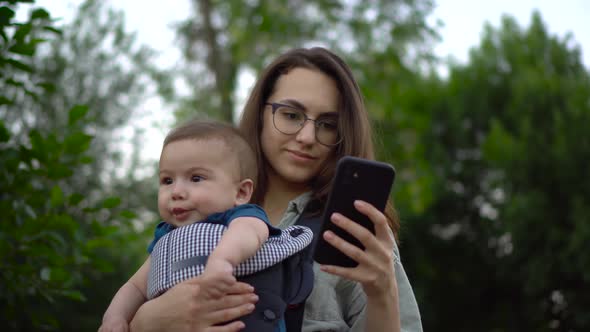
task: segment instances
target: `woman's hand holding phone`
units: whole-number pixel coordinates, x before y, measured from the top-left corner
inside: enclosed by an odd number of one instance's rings
[[[359,282],[362,286],[367,298],[365,331],[401,331],[401,325],[399,311],[399,296],[395,271],[394,251],[395,239],[387,223],[385,215],[375,207],[365,202],[355,201],[354,206],[361,213],[369,218],[373,223],[375,230],[375,235],[356,222],[339,214],[332,215],[331,221],[363,244],[364,250],[346,241],[330,231],[324,232],[323,237],[327,243],[333,246],[358,263],[357,267],[344,267],[332,265],[321,265],[320,269],[325,272]],[[387,316],[390,319],[382,319]]]
[[[365,246],[364,250],[346,241],[331,231],[326,231],[322,236],[325,241],[359,264],[355,267],[345,267],[333,265],[321,265],[321,271],[337,275],[361,283],[365,292],[369,298],[376,296],[389,294],[394,289],[397,294],[397,284],[394,277],[395,270],[393,253],[395,238],[387,223],[385,215],[375,207],[365,202],[358,200],[354,202],[354,207],[361,213],[366,216],[372,221],[375,228],[375,235],[356,222],[338,213],[334,213],[330,219],[334,224],[354,237]]]
[[[382,293],[397,287],[394,276],[394,236],[383,213],[395,178],[395,170],[390,164],[353,157],[344,157],[338,162],[335,177],[325,209],[321,234],[315,249],[314,258],[320,264],[323,271],[360,282],[368,296]]]

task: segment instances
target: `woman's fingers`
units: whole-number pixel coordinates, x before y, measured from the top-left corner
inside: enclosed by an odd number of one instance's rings
[[[176,303],[190,303],[182,306],[186,311],[181,320],[189,321],[197,326],[206,327],[237,319],[249,313],[254,309],[254,305],[258,300],[258,296],[253,293],[253,287],[243,282],[237,282],[228,289],[230,293],[217,299],[210,298],[203,290],[206,286],[207,282],[206,278],[200,276],[183,282],[175,286],[161,296],[167,298],[172,297]],[[229,325],[219,326],[225,328],[218,331],[235,331],[239,330],[240,322],[235,322]],[[185,297],[186,301],[180,300]]]
[[[253,293],[249,294],[240,294],[226,295],[218,299],[208,301],[208,306],[211,312],[221,310],[234,308],[248,304],[255,304],[258,300],[258,296]]]
[[[350,268],[326,265],[321,266],[322,270],[329,273],[360,282],[365,289],[374,293],[379,291],[379,288],[385,286],[384,281],[390,279],[394,271],[393,264],[393,258],[394,238],[392,233],[389,228],[385,215],[373,206],[362,201],[354,201],[355,208],[361,213],[367,216],[375,224],[375,234],[356,222],[338,213],[334,213],[331,217],[331,221],[340,228],[349,233],[361,242],[366,249],[359,248],[336,235],[335,233],[328,231],[322,235],[326,241],[358,263],[358,267]]]
[[[350,258],[359,263],[365,263],[366,257],[365,252],[360,248],[348,242],[335,234],[331,231],[326,231],[323,235],[324,239],[330,244]],[[335,223],[340,226],[340,221]],[[339,216],[334,217],[339,219]]]
[[[236,319],[250,313],[254,310],[255,306],[253,303],[245,303],[238,306],[213,311],[208,314],[207,320],[212,324],[218,324]]]
[[[254,287],[246,283],[242,282],[236,282],[229,288],[228,293],[231,294],[242,294],[253,293],[254,291]]]
[[[365,248],[372,250],[376,249],[379,245],[378,241],[375,235],[369,230],[358,223],[338,213],[334,213],[331,218],[331,221],[336,225],[344,230],[360,241]]]
[[[244,322],[236,321],[229,324],[222,326],[217,326],[209,327],[204,330],[204,332],[233,332],[242,330],[245,326]]]
[[[360,200],[356,200],[354,203],[355,208],[360,212],[368,217],[373,223],[375,227],[375,235],[380,242],[389,242],[393,240],[393,235],[388,225],[386,216],[380,211],[372,205]]]

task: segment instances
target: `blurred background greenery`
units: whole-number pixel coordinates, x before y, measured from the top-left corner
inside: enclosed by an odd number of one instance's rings
[[[0,1],[0,199],[0,324],[8,331],[50,330],[69,331],[95,331],[112,295],[146,257],[145,248],[157,219],[155,163],[139,156],[147,141],[133,121],[142,117],[141,102],[156,95],[174,112],[173,123],[196,115],[232,121],[241,104],[236,95],[241,71],[256,73],[281,51],[296,46],[323,45],[342,55],[356,73],[378,134],[379,159],[393,163],[399,172],[393,195],[402,219],[401,248],[404,265],[416,293],[426,331],[584,331],[590,327],[590,251],[586,251],[590,237],[590,73],[582,61],[580,47],[571,36],[553,36],[539,12],[532,12],[529,26],[522,26],[512,17],[504,15],[499,26],[486,25],[479,44],[471,49],[466,63],[447,62],[434,56],[433,45],[439,40],[438,26],[427,22],[435,4],[428,0],[379,0],[371,1],[319,0],[306,2],[189,0],[191,12],[174,27],[182,62],[171,68],[156,64],[156,49],[139,43],[127,27],[123,13],[98,0],[81,1],[72,20],[64,24],[55,21],[48,9],[33,5],[31,0]],[[180,78],[187,82],[183,91],[175,82]],[[26,3],[25,18],[16,15]],[[123,150],[119,143],[126,137],[129,142]]]

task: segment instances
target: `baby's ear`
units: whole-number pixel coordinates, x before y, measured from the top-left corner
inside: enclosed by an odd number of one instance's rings
[[[243,180],[239,183],[237,192],[236,197],[236,206],[238,205],[245,204],[249,202],[253,193],[253,181],[250,179],[247,179]]]

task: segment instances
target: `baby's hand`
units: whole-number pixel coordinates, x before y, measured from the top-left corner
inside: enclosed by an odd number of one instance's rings
[[[230,287],[235,284],[237,280],[233,275],[233,267],[229,261],[220,259],[208,260],[204,271],[202,275],[203,285],[202,289],[206,292],[206,295],[211,298],[219,298],[225,295]]]
[[[117,317],[119,318],[111,318],[106,321],[103,321],[102,325],[99,328],[98,332],[128,332],[129,330],[128,322],[122,317]]]

